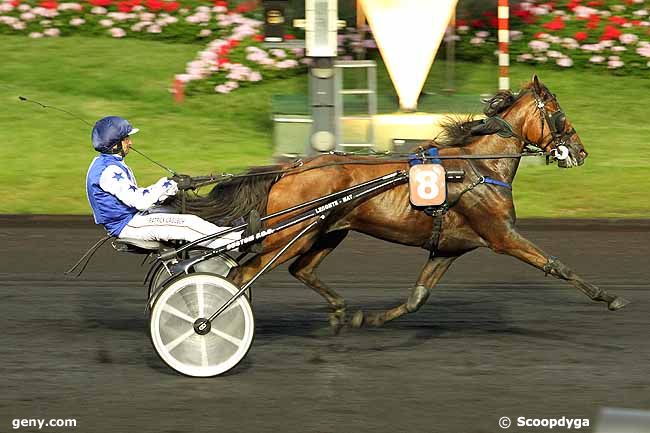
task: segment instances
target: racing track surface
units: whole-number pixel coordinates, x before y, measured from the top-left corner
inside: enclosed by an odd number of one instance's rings
[[[283,266],[265,277],[256,286],[254,303],[257,325],[256,339],[247,358],[228,375],[211,379],[195,379],[178,376],[159,362],[147,338],[139,256],[114,253],[107,244],[79,280],[69,280],[61,274],[102,232],[74,218],[56,220],[0,218],[0,321],[0,431],[10,431],[13,418],[77,418],[77,428],[42,431],[112,432],[412,432],[477,433],[498,432],[497,420],[502,416],[589,418],[593,427],[599,406],[650,409],[650,289],[650,222],[634,221],[617,224],[598,222],[522,223],[522,231],[547,251],[558,256],[584,277],[633,301],[626,309],[613,313],[587,299],[575,289],[513,259],[482,249],[458,260],[420,312],[378,329],[344,330],[340,336],[330,336],[324,300],[292,279]],[[347,298],[351,308],[382,309],[403,301],[427,255],[424,251],[381,242],[359,235],[351,235],[322,267],[323,278]],[[530,428],[522,430],[513,426],[507,431],[550,431]]]

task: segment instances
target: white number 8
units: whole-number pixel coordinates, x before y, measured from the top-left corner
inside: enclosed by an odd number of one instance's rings
[[[434,198],[439,194],[438,179],[438,174],[432,171],[424,172],[426,171],[421,171],[416,174],[417,192],[421,198],[426,200],[430,200]]]

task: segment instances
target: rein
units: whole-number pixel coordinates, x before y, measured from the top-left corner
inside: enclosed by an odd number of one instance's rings
[[[192,177],[190,182],[186,189],[194,189],[199,187],[218,183],[226,180],[276,174],[280,176],[287,174],[297,174],[316,169],[334,166],[347,165],[376,165],[389,164],[408,163],[408,158],[413,153],[401,153],[389,152],[370,154],[352,153],[333,151],[328,153],[329,155],[350,156],[358,156],[395,157],[399,159],[390,159],[339,161],[320,164],[308,167],[304,167],[304,161],[300,159],[296,160],[292,166],[288,168],[279,170],[273,170],[262,172],[238,174],[224,173],[217,175],[213,175]],[[474,160],[497,159],[517,159],[523,157],[534,156],[538,157],[543,156],[549,156],[549,152],[539,151],[528,151],[519,153],[499,154],[461,155],[438,155],[434,157],[424,154],[423,150],[420,146],[420,151],[417,156],[418,159],[427,160],[437,159],[442,160]]]

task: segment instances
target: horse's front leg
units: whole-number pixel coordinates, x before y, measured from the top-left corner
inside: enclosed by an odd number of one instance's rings
[[[502,226],[493,226],[489,232],[484,233],[483,237],[487,240],[491,249],[498,253],[505,254],[515,257],[557,278],[567,281],[594,301],[607,303],[609,309],[613,311],[623,307],[630,302],[625,299],[609,293],[604,289],[598,287],[584,280],[567,266],[555,257],[546,254],[534,244],[519,233],[509,223]]]
[[[343,240],[348,234],[348,230],[343,230],[325,234],[320,238],[316,242],[308,251],[301,255],[293,262],[289,268],[289,272],[300,281],[325,298],[329,305],[331,310],[330,317],[330,324],[337,334],[345,323],[346,317],[346,303],[344,298],[326,285],[316,274],[316,269],[320,264]]]
[[[415,286],[411,290],[410,294],[406,302],[394,308],[379,313],[366,315],[361,311],[356,312],[351,321],[351,325],[355,327],[359,327],[365,324],[376,326],[380,326],[387,322],[398,318],[405,314],[412,313],[418,311],[428,298],[430,294],[430,290],[434,287],[458,256],[453,256],[449,257],[431,257],[424,266],[419,276]]]

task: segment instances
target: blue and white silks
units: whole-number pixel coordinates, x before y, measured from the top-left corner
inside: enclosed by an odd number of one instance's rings
[[[146,188],[139,188],[132,171],[124,162],[122,156],[109,154],[100,154],[91,163],[87,173],[86,182],[87,197],[93,212],[95,223],[103,225],[111,235],[118,236],[122,230],[137,213],[147,209],[177,192],[176,183],[166,178],[162,178],[154,184]]]

